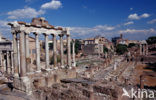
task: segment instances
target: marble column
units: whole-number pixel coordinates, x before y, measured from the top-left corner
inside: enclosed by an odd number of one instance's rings
[[[3,67],[3,62],[2,57],[3,59],[2,55],[2,51],[0,51],[0,70],[3,74],[4,71],[3,70],[4,65]]]
[[[40,72],[41,69],[40,64],[40,49],[39,36],[37,33],[33,33],[35,34],[36,44],[36,60],[37,72]]]
[[[17,35],[14,31],[12,34],[13,34],[13,57],[14,71],[14,76],[17,77],[19,76],[19,72],[18,63],[19,59],[18,61],[18,56],[17,52],[18,54],[17,49],[18,51],[17,45],[18,47],[17,42]]]
[[[61,56],[61,68],[64,68],[64,55],[63,42],[63,34],[59,35],[60,37],[60,44]]]
[[[56,42],[56,36],[57,35],[53,34],[53,59],[54,63],[53,61],[55,69],[57,65],[57,49],[56,45],[57,47]]]
[[[30,69],[29,66],[30,68],[29,63],[29,58],[30,60],[29,53],[29,34],[27,33],[25,33],[25,48],[26,62],[26,71],[29,72],[30,72]]]
[[[17,54],[18,64],[17,62],[18,66],[18,70],[20,75],[21,68],[20,64],[21,66],[20,62],[21,64],[20,53],[20,41],[21,40],[17,39]]]
[[[140,44],[140,55],[142,55],[142,44]]]
[[[25,38],[25,35],[24,37],[25,33],[22,31],[21,30],[20,35],[19,45],[20,53],[20,77],[24,77],[26,74],[26,60],[25,57],[26,59],[25,52],[25,40],[24,42]]]
[[[75,40],[73,38],[72,45],[72,56],[73,60],[72,58],[72,63],[74,67],[76,66],[75,57]]]
[[[7,74],[10,74],[11,70],[9,69],[11,69],[10,62],[10,53],[11,52],[7,51],[7,56],[6,54],[7,58],[7,61],[6,59],[7,63]]]
[[[11,73],[14,74],[14,70],[13,57],[13,52],[11,52]]]
[[[48,34],[44,34],[45,38],[45,53],[46,65],[46,69],[49,69],[49,47],[48,38]]]
[[[145,46],[147,45],[143,44],[142,49],[143,47],[143,55],[145,55],[145,50],[146,50]]]
[[[70,43],[71,39],[70,41],[70,36],[71,35],[67,34],[67,64],[70,69],[71,65],[71,48]]]

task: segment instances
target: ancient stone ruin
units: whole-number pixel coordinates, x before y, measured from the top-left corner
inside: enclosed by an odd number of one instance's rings
[[[14,70],[13,77],[14,75],[13,82],[14,87],[18,89],[26,92],[31,95],[33,88],[36,84],[45,86],[49,86],[54,83],[60,81],[60,79],[65,78],[72,78],[76,77],[75,64],[75,54],[73,51],[72,56],[73,60],[71,61],[71,44],[70,32],[69,28],[55,27],[51,25],[43,18],[34,18],[31,23],[20,22],[11,22],[7,24],[11,26],[11,32],[13,36],[13,62]],[[33,33],[35,36],[36,46],[35,44],[36,50],[36,70],[32,72],[30,69],[31,67],[29,63],[30,56],[29,55],[29,40],[28,38],[30,33]],[[45,69],[43,69],[40,63],[40,52],[39,35],[44,35],[45,39]],[[48,38],[51,34],[53,38],[53,60],[54,58],[53,66],[54,67],[50,68],[49,61],[49,53]],[[57,40],[56,36],[60,36],[60,42],[61,54],[60,52],[61,58],[61,66],[58,66],[57,61],[57,49],[56,44],[57,46],[56,38]],[[67,64],[64,64],[64,57],[63,36],[66,36],[67,40]],[[73,40],[73,49],[72,49],[74,52],[74,46],[75,44]],[[19,44],[18,42],[19,39]]]

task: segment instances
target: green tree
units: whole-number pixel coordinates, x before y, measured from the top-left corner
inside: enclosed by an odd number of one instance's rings
[[[103,54],[104,53],[108,52],[108,48],[104,46],[103,50]]]
[[[150,37],[146,40],[148,44],[155,44],[156,42],[156,36],[152,36]]]
[[[128,48],[130,48],[134,46],[136,46],[136,44],[134,43],[129,43]]]
[[[128,51],[127,49],[127,45],[119,44],[116,46],[116,50],[117,54],[121,55]]]
[[[75,53],[78,54],[81,49],[81,41],[77,39],[75,41]]]

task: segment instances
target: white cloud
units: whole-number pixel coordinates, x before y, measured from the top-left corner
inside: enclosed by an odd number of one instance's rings
[[[7,26],[8,21],[0,20],[0,35],[2,35],[4,37],[11,38],[11,36],[12,36],[10,32],[10,28],[8,24]]]
[[[10,27],[7,25],[8,21],[6,21],[0,20],[0,26],[1,28],[4,27],[2,28],[6,27]]]
[[[50,2],[46,3],[41,6],[42,9],[57,9],[61,7],[62,7],[62,5],[61,1],[57,0],[53,0]]]
[[[134,20],[135,19],[136,20],[141,18],[137,15],[139,14],[133,13],[135,14],[130,14],[128,17],[129,19]]]
[[[31,18],[36,17],[45,13],[45,11],[41,10],[37,11],[33,8],[27,7],[23,9],[19,9],[12,11],[8,12],[7,15],[8,13],[8,18],[11,19],[18,19]]]
[[[128,19],[134,20],[138,20],[142,18],[146,18],[150,17],[150,14],[146,13],[143,14],[139,16],[137,13],[133,13],[135,14],[130,14],[128,17]]]
[[[135,23],[132,21],[128,21],[130,22],[124,23],[125,26],[130,25]]]
[[[147,18],[150,17],[150,14],[146,13],[143,14],[139,17],[143,18]]]
[[[152,24],[156,23],[156,19],[154,19],[152,20],[147,22],[148,24]]]
[[[104,25],[98,25],[94,27],[89,27],[91,28],[87,27],[70,27],[71,31],[71,33],[73,33],[78,36],[80,37],[83,36],[88,36],[103,35],[107,35],[112,32],[115,28],[116,27]]]
[[[132,29],[120,30],[119,33],[122,34],[120,33],[125,34],[131,34],[140,33],[144,34],[155,33],[156,35],[156,30],[152,28],[150,29],[142,29],[138,30],[136,29]]]

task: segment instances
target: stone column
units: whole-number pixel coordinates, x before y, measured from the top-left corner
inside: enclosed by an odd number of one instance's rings
[[[26,62],[26,71],[29,72],[30,70],[29,66],[30,68],[29,64],[30,62],[29,53],[29,34],[27,33],[25,33],[25,48]]]
[[[20,65],[21,61],[20,56],[20,42],[17,38],[17,55],[18,59],[17,57],[18,61],[18,65],[19,75],[21,70],[20,66],[21,64]]]
[[[72,56],[73,60],[72,58],[72,63],[74,67],[76,66],[75,57],[75,40],[73,38],[72,45]]]
[[[60,44],[61,56],[61,68],[64,68],[64,55],[63,42],[63,34],[59,35],[60,37]]]
[[[13,52],[11,52],[11,73],[14,74],[14,70],[13,57]]]
[[[1,65],[0,71],[2,68],[2,51],[0,51],[0,67]]]
[[[71,39],[70,41],[70,36],[71,35],[67,34],[67,64],[70,69],[71,65],[71,48],[70,43]]]
[[[148,44],[146,44],[146,55],[148,55]]]
[[[10,61],[10,53],[11,52],[7,51],[7,61],[6,59],[7,63],[7,74],[10,74],[11,70]]]
[[[18,63],[19,59],[18,61],[18,56],[17,52],[18,54],[17,49],[18,49],[17,46],[18,46],[17,43],[17,34],[14,32],[12,32],[13,36],[13,57],[14,71],[14,76],[17,77],[19,76],[19,72]]]
[[[5,72],[4,68],[5,70],[4,65],[5,67],[4,62],[4,54],[2,52],[1,57],[2,65],[1,63],[2,69],[3,74]]]
[[[20,37],[19,45],[20,53],[20,76],[23,77],[26,75],[26,60],[25,57],[26,59],[25,52],[25,38],[24,34],[26,34],[22,31],[21,30]]]
[[[35,34],[36,44],[36,60],[37,72],[40,72],[41,69],[40,64],[40,49],[39,36],[37,33],[33,33]]]
[[[53,34],[53,59],[54,63],[53,61],[54,65],[55,69],[57,65],[57,53],[56,40],[56,36],[57,35]]]
[[[49,69],[49,49],[48,38],[48,34],[44,34],[45,36],[45,53],[46,65],[46,69]]]
[[[142,55],[142,44],[140,44],[140,55]]]

